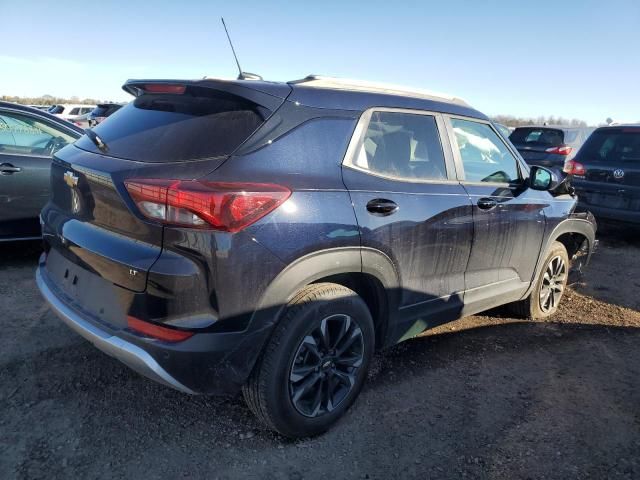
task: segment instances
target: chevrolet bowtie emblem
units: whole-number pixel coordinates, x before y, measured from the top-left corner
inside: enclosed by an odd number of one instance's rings
[[[78,182],[78,177],[74,175],[72,171],[66,171],[64,174],[64,180],[67,185],[71,188],[77,186]]]

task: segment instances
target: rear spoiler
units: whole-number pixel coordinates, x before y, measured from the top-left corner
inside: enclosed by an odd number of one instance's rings
[[[279,104],[288,97],[292,90],[290,86],[284,83],[269,82],[250,80],[234,80],[214,79],[205,77],[204,79],[196,80],[162,79],[128,79],[122,87],[124,91],[136,97],[144,93],[148,87],[155,88],[166,86],[169,90],[173,87],[176,93],[183,93],[185,89],[190,86],[204,87],[226,92],[246,98],[267,107],[273,103],[273,99],[280,99]],[[271,101],[265,102],[264,96],[272,97]],[[258,100],[263,97],[262,101]]]

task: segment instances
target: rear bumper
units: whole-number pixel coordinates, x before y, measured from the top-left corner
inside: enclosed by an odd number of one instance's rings
[[[203,394],[226,395],[237,393],[248,377],[267,337],[270,333],[272,324],[237,332],[201,332],[182,342],[170,343],[137,335],[125,328],[111,328],[93,317],[64,294],[49,277],[45,264],[41,263],[36,273],[36,282],[41,293],[52,309],[68,326],[105,353],[117,359],[139,373],[157,382],[188,394]]]
[[[587,204],[579,203],[579,208],[590,211],[597,219],[610,220],[640,225],[640,212],[636,211],[615,209]]]
[[[75,311],[58,298],[44,280],[40,267],[36,273],[36,282],[42,295],[56,315],[62,319],[68,326],[105,353],[119,360],[131,368],[151,379],[180,391],[191,394],[196,393],[168,373],[151,355],[141,348],[105,331],[100,329],[83,318]]]

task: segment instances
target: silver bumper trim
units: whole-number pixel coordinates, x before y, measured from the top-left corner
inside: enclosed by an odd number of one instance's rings
[[[151,379],[188,394],[195,394],[195,392],[179,382],[160,366],[152,356],[141,348],[118,337],[109,334],[85,320],[56,296],[43,279],[40,266],[36,272],[36,282],[41,293],[53,311],[71,328],[103,352],[119,360],[136,371]]]

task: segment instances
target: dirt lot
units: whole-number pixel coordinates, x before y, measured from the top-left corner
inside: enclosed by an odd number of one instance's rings
[[[263,430],[240,400],[187,396],[147,381],[91,346],[57,320],[42,303],[33,281],[38,245],[4,245],[0,247],[0,478],[293,478],[640,478],[640,242],[635,234],[617,230],[602,237],[601,247],[582,283],[572,289],[556,317],[546,323],[520,322],[497,315],[468,318],[396,347],[378,356],[366,389],[345,419],[323,437],[293,443]]]

